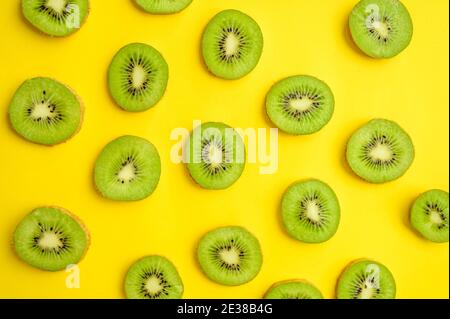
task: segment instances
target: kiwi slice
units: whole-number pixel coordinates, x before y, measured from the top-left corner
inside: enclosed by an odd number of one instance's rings
[[[89,0],[22,0],[22,11],[25,18],[34,26],[41,31],[52,36],[66,36],[71,34],[78,30],[88,16],[89,10]]]
[[[134,0],[141,8],[150,13],[155,14],[167,14],[176,13],[181,11],[187,7],[193,0]]]
[[[282,281],[274,284],[266,293],[264,297],[266,299],[323,299],[322,293],[312,284],[305,280],[290,280],[286,281]]]
[[[83,109],[79,98],[66,86],[54,80],[47,78],[40,77],[27,80],[19,87],[15,93],[9,106],[9,117],[11,125],[17,133],[26,139],[32,142],[47,145],[54,145],[65,141],[74,135],[79,129],[81,125]]]
[[[29,265],[43,270],[52,271],[63,270],[69,265],[78,263],[86,253],[89,245],[89,235],[87,230],[78,218],[74,216],[65,209],[57,207],[41,207],[35,209],[30,213],[20,222],[15,231],[13,237],[14,248],[18,256]]]
[[[110,93],[117,104],[126,111],[137,112],[143,111],[152,107],[161,99],[165,92],[168,80],[168,66],[162,55],[155,49],[147,44],[137,43],[132,43],[125,46],[118,51],[114,57],[109,67],[108,76],[108,81]]]
[[[132,299],[181,299],[183,292],[183,283],[174,265],[165,257],[153,255],[144,257],[133,264],[129,269],[126,275],[124,286],[127,298]]]
[[[257,23],[250,17],[244,13],[236,10],[224,10],[214,16],[207,26],[203,34],[202,43],[202,51],[204,60],[210,72],[221,78],[228,79],[237,79],[243,77],[255,68],[261,56],[263,47],[263,35]]]
[[[353,9],[349,18],[349,24],[352,37],[357,46],[365,53],[370,56],[376,58],[389,58],[398,54],[408,46],[411,40],[413,32],[413,26],[411,18],[405,6],[398,0],[361,0]]]
[[[353,261],[350,265],[348,265],[339,278],[337,288],[337,299],[394,299],[396,292],[396,286],[394,278],[390,271],[383,265],[375,261],[364,259]]]
[[[442,190],[434,189],[421,194],[414,202],[411,208],[410,215],[410,220],[412,227],[428,240],[435,242],[441,243],[449,241],[449,193]]]
[[[370,121],[356,131],[351,137],[347,145],[346,157],[351,169],[359,176],[369,182],[374,183],[382,183],[394,180],[402,176],[411,165],[414,158],[414,146],[408,134],[395,122],[383,119],[375,119]]]
[[[262,256],[260,246],[258,241],[252,234],[242,227],[231,226],[214,229],[203,236],[199,243],[197,253],[200,266],[208,278],[220,284],[233,286],[243,284],[252,280],[259,273],[262,263]]]
[[[195,181],[204,188],[209,189],[224,189],[235,183],[242,173],[245,166],[245,147],[242,139],[236,131],[226,124],[214,122],[207,122],[195,128],[190,136],[189,143],[189,160],[187,166],[190,174]]]
[[[288,233],[294,238],[301,241],[309,243],[320,243],[329,240],[337,231],[340,219],[340,208],[338,200],[334,192],[328,185],[321,181],[313,179],[297,182],[289,187],[283,196],[281,207],[283,224]]]
[[[332,92],[326,83],[314,77],[306,75],[298,75],[286,78],[278,82],[271,88],[266,97],[266,112],[273,123],[284,132],[295,135],[304,134],[310,134],[319,130],[328,123],[332,116],[334,111],[334,97]]]
[[[159,154],[157,150],[152,143],[142,138],[134,136],[123,136],[114,140],[105,146],[98,158],[95,165],[95,183],[97,188],[106,198],[123,201],[141,200],[149,196],[155,189],[159,181],[161,170],[161,164]]]

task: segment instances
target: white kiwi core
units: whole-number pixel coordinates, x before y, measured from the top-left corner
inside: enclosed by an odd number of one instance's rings
[[[147,74],[142,66],[138,65],[137,65],[133,68],[131,76],[132,80],[132,84],[133,88],[137,89],[141,88],[147,79]]]
[[[233,33],[228,33],[228,35],[226,36],[224,48],[225,48],[225,55],[227,56],[231,56],[237,53],[239,48],[240,42],[237,36]]]
[[[320,209],[316,201],[308,201],[306,204],[306,214],[307,218],[311,220],[311,221],[318,222],[320,221]]]
[[[222,154],[222,149],[213,143],[209,145],[206,151],[207,157],[207,162],[213,167],[219,167],[222,162],[223,152]]]
[[[443,223],[443,220],[439,212],[435,211],[431,211],[430,214],[430,221],[434,224],[439,225]]]
[[[56,116],[56,114],[51,112],[51,109],[49,103],[44,101],[36,104],[32,107],[30,115],[32,119],[39,119],[52,118]]]
[[[45,4],[46,7],[50,8],[54,11],[61,14],[63,13],[67,5],[66,0],[47,0]]]
[[[369,155],[373,160],[378,161],[386,162],[391,160],[393,156],[393,153],[391,149],[388,145],[381,143],[376,143],[371,150],[370,149]]]
[[[289,106],[294,109],[302,112],[306,111],[312,107],[313,105],[313,101],[310,99],[306,97],[302,98],[298,98],[292,99],[289,101]]]
[[[136,170],[134,165],[132,164],[134,163],[128,163],[122,167],[119,171],[117,175],[117,177],[121,180],[126,182],[130,182],[132,180],[136,177]]]
[[[160,281],[157,277],[153,276],[152,276],[148,278],[145,283],[145,290],[151,295],[155,295],[159,293],[163,288],[160,283]]]
[[[384,38],[387,38],[389,34],[389,31],[388,26],[386,23],[379,21],[375,21],[372,23],[372,27],[376,30],[376,32]]]
[[[223,249],[219,252],[219,256],[222,261],[229,265],[237,265],[240,263],[240,259],[239,255],[240,253],[236,248],[232,247],[229,249]]]
[[[44,232],[40,238],[37,245],[43,249],[53,249],[62,247],[63,245],[59,237],[55,233],[51,232]]]

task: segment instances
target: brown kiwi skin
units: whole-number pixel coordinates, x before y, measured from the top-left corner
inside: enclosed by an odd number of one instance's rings
[[[84,118],[85,106],[83,101],[79,95],[69,86],[67,84],[53,78],[49,77],[42,76],[38,76],[37,78],[47,78],[63,85],[75,96],[80,105],[80,122],[76,131],[70,136],[66,139],[55,144],[43,144],[35,142],[32,142],[32,143],[50,148],[67,142],[68,141],[80,132],[83,122]],[[8,119],[9,127],[15,132],[14,128],[13,128],[11,123]]]
[[[86,253],[91,243],[91,237],[90,233],[88,229],[82,220],[77,216],[68,210],[62,207],[53,205],[51,206],[45,206],[47,207],[57,209],[61,211],[73,219],[78,223],[85,233],[87,238],[87,245],[85,250],[85,254]]]
[[[70,139],[79,133],[81,129],[84,118],[85,106],[83,101],[81,98],[71,87],[64,84],[66,87],[67,88],[74,94],[80,105],[80,122],[78,127],[76,131],[67,139],[57,144],[54,145],[56,145],[67,142]]]
[[[57,209],[61,211],[73,219],[78,223],[85,233],[87,238],[87,245],[85,249],[84,253],[81,257],[79,261],[80,262],[85,256],[91,244],[91,238],[92,238],[88,229],[85,225],[83,221],[77,216],[68,210],[62,207],[61,207],[53,205],[51,206],[46,206],[48,207]]]
[[[73,219],[78,223],[85,233],[87,238],[87,244],[83,254],[78,262],[81,262],[84,258],[88,251],[91,244],[91,236],[89,231],[82,220],[77,216],[75,215],[65,208],[55,205],[49,205],[45,206],[40,206],[35,208],[51,208],[60,210],[60,211]],[[10,241],[11,247],[15,252],[14,247],[15,243],[12,239]]]
[[[316,286],[311,283],[311,282],[305,279],[290,279],[279,281],[271,285],[264,295],[263,298],[267,298],[266,297],[268,293],[268,292],[277,286],[282,285],[280,284],[292,283],[294,282],[299,283],[303,283],[308,284],[314,287]]]

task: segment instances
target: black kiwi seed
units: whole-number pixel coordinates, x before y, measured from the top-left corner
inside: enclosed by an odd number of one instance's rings
[[[41,31],[49,35],[58,37],[67,36],[77,31],[83,23],[87,17],[89,12],[89,0],[60,0],[56,1],[44,0],[20,0],[22,12],[25,18],[34,26]]]
[[[295,135],[302,134],[311,134],[321,129],[331,119],[334,109],[334,97],[328,85],[319,79],[306,75],[296,75],[281,80],[274,84],[266,96],[266,110],[267,114],[273,123],[284,132]]]
[[[169,294],[168,289],[170,289],[171,285],[167,283],[162,273],[153,269],[147,269],[142,273],[141,277],[142,281],[140,288],[140,291],[143,296],[150,299],[159,299],[163,294],[167,296]],[[150,293],[146,288],[146,280],[152,277],[156,277],[159,281],[159,285],[161,286],[161,290],[155,293]]]
[[[263,38],[262,33],[257,23],[249,16],[237,10],[225,10],[215,15],[210,21],[205,29],[202,39],[202,52],[205,63],[210,71],[216,76],[227,79],[237,79],[243,77],[256,67],[261,55],[263,46]],[[235,43],[227,43],[233,39]],[[229,44],[233,46],[226,46]]]
[[[231,264],[227,263],[221,259],[220,254],[221,252],[225,250],[229,251],[233,249],[236,249],[240,258],[240,263],[245,257],[245,253],[243,249],[239,246],[235,244],[233,240],[232,240],[228,243],[222,245],[218,245],[214,250],[214,256],[219,264],[220,268],[224,268],[229,271],[240,271],[240,264]]]
[[[147,44],[139,43],[131,43],[120,49],[114,57],[109,67],[108,74],[108,84],[110,93],[117,104],[125,110],[135,112],[143,111],[155,105],[163,96],[167,85],[169,72],[167,64],[162,55],[155,49]],[[136,80],[135,75],[141,76]]]
[[[142,95],[148,87],[151,79],[152,69],[151,64],[147,60],[140,57],[137,59],[131,57],[128,63],[124,69],[127,74],[127,81],[128,85],[126,89],[128,93],[134,96]],[[134,70],[137,66],[141,67],[147,75],[143,83],[141,83],[139,87],[133,87],[133,80],[132,76]]]
[[[294,91],[284,95],[281,99],[283,105],[283,109],[286,113],[288,115],[300,121],[302,116],[306,116],[314,112],[314,110],[319,108],[322,104],[321,100],[324,98],[320,95],[318,95],[315,91],[311,92],[307,87],[306,89]],[[297,110],[290,107],[290,102],[297,99],[302,100],[303,98],[307,98],[313,101],[311,104],[311,107],[305,110]]]
[[[353,262],[348,266],[344,270],[340,276],[338,281],[336,293],[338,299],[391,299],[395,298],[396,290],[395,280],[390,271],[383,265],[372,260],[365,259],[361,259]]]
[[[366,180],[373,183],[382,183],[397,179],[403,175],[412,164],[414,157],[414,147],[410,136],[396,123],[392,121],[384,119],[373,119],[361,127],[352,135],[347,144],[346,158],[349,164],[352,169],[357,175]]]
[[[412,227],[425,238],[431,241],[441,243],[448,242],[449,238],[449,197],[447,192],[437,189],[431,189],[419,195],[414,202],[410,211],[410,222]]]
[[[281,208],[283,224],[287,232],[294,238],[301,241],[311,243],[319,243],[330,239],[336,232],[339,224],[340,216],[340,206],[336,195],[332,189],[326,184],[318,180],[310,179],[296,182],[289,187],[284,194],[282,200]]]
[[[240,177],[245,166],[245,147],[242,139],[237,132],[227,125],[223,123],[207,122],[194,129],[201,135],[200,141],[194,141],[195,133],[190,135],[189,144],[191,148],[189,163],[187,165],[190,174],[195,181],[201,186],[208,189],[223,189],[231,186]],[[230,138],[227,137],[228,132],[231,133]]]
[[[128,271],[125,280],[125,289],[127,297],[131,299],[168,299],[181,298],[183,291],[183,286],[182,281],[176,269],[172,263],[164,257],[160,256],[147,256],[133,264]],[[156,284],[156,287],[147,287],[148,284]]]
[[[34,236],[32,241],[31,248],[38,251],[42,254],[47,255],[55,254],[60,255],[64,253],[69,252],[71,245],[67,242],[70,240],[68,237],[62,236],[63,234],[59,227],[55,226],[42,226],[42,224],[38,223],[39,229],[39,233]],[[61,246],[56,247],[52,248],[44,248],[39,245],[39,240],[47,233],[52,233],[57,236]]]
[[[394,0],[360,0],[353,9],[349,18],[349,25],[352,37],[357,46],[368,55],[375,58],[390,58],[398,54],[408,46],[411,40],[413,32],[413,27],[411,18],[406,7],[400,1]],[[368,13],[369,6],[377,6],[378,10],[373,9]]]
[[[395,147],[396,143],[394,138],[389,138],[384,135],[375,135],[364,147],[364,154],[363,161],[367,163],[367,165],[376,168],[383,168],[387,166],[391,166],[396,165],[397,157],[396,159]],[[385,160],[375,159],[370,156],[370,153],[374,147],[379,145],[384,145],[388,147],[392,152],[392,158]]]
[[[360,273],[355,279],[352,285],[353,285],[352,298],[355,299],[359,299],[362,291],[369,288],[369,282],[371,285],[375,283],[375,279],[373,275],[364,273]],[[380,290],[379,288],[376,288],[372,289],[372,298],[378,298],[376,297],[380,294]]]
[[[197,250],[197,255],[199,263],[204,273],[212,280],[218,283],[226,285],[240,285],[253,279],[259,272],[262,262],[262,256],[258,240],[253,235],[243,228],[235,226],[217,228],[203,236],[199,243]],[[234,253],[229,256],[222,254],[232,252]]]
[[[319,193],[315,192],[311,195],[308,195],[301,199],[300,206],[299,214],[298,216],[299,220],[303,221],[313,226],[318,227],[327,222],[327,208],[322,204],[323,199],[320,199],[318,194]],[[319,209],[318,215],[320,218],[318,221],[308,218],[307,213],[307,204],[311,202],[313,202]]]
[[[222,28],[222,32],[220,36],[220,40],[218,41],[219,53],[220,60],[221,60],[227,63],[233,63],[241,58],[242,50],[244,50],[247,44],[244,37],[241,32],[237,27],[230,27],[226,28]],[[239,43],[237,47],[237,51],[229,56],[226,52],[225,46],[227,38],[230,34],[232,34],[237,37]]]
[[[38,6],[37,10],[42,13],[44,13],[50,18],[56,22],[61,23],[65,23],[66,20],[68,16],[72,13],[68,8],[69,3],[67,3],[64,9],[62,12],[58,12],[54,10],[50,7],[46,6],[46,0],[40,0],[41,4]]]
[[[231,167],[231,163],[226,163],[227,156],[232,150],[226,147],[224,143],[220,139],[216,139],[213,135],[210,139],[202,139],[202,166],[207,174],[208,175],[215,175],[225,171]],[[222,158],[221,162],[214,165],[209,162],[208,155],[208,150],[211,145],[214,145],[214,147],[221,150],[222,154]]]
[[[30,265],[43,270],[54,271],[65,269],[69,265],[78,263],[84,255],[89,245],[89,235],[83,225],[77,220],[73,218],[71,214],[62,208],[50,207],[41,207],[32,211],[29,215],[25,217],[17,227],[14,233],[14,247],[16,252],[19,257]]]
[[[134,181],[138,176],[140,172],[139,173],[139,169],[136,163],[136,160],[133,155],[131,155],[127,157],[125,161],[122,162],[120,167],[115,174],[117,176],[122,168],[130,164],[133,166],[133,171],[134,177],[128,180],[117,178],[117,181],[123,184],[124,184],[126,180],[129,183]]]

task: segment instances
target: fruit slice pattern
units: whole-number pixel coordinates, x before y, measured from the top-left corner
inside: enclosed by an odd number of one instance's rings
[[[37,78],[25,81],[17,91],[10,105],[9,114],[12,127],[23,137],[33,142],[49,145],[57,144],[70,138],[80,127],[82,118],[82,105],[73,91],[56,81],[46,78]],[[89,244],[89,234],[79,220],[64,209],[53,207],[42,207],[33,211],[19,224],[14,234],[15,249],[19,257],[34,267],[53,271],[63,269],[69,263],[77,263],[84,255]],[[155,190],[160,174],[160,160],[156,148],[143,138],[124,136],[107,145],[96,163],[95,176],[97,187],[104,196],[118,200],[137,200],[145,198]],[[202,54],[207,67],[214,75],[227,79],[239,79],[256,68],[262,52],[263,38],[261,30],[256,22],[244,13],[236,10],[226,10],[217,14],[206,26],[202,40]],[[356,174],[369,182],[382,183],[398,178],[406,172],[414,159],[414,148],[408,134],[392,121],[376,119],[359,129],[350,139],[347,148],[347,161]],[[165,92],[168,79],[168,67],[161,54],[147,44],[135,43],[124,47],[114,57],[109,70],[109,88],[114,100],[124,109],[130,111],[143,111],[155,105]],[[282,80],[271,89],[266,98],[266,107],[269,118],[282,130],[291,134],[311,134],[321,129],[331,118],[334,108],[334,97],[329,87],[323,82],[311,76],[294,76]],[[363,52],[375,58],[389,58],[398,54],[408,46],[412,36],[412,22],[406,7],[398,0],[362,0],[354,8],[349,18],[349,26],[354,41]],[[231,226],[213,230],[202,238],[198,247],[198,260],[203,271],[211,279],[224,285],[239,285],[254,279],[263,263],[258,240],[242,227]],[[321,181],[312,180],[291,186],[283,200],[283,210],[288,213],[297,200],[286,197],[290,194],[303,197],[299,199],[300,207],[292,208],[294,221],[302,216],[317,228],[317,218],[326,216],[326,221],[334,220],[331,229],[322,237],[313,232],[309,236],[301,226],[291,228],[292,220],[284,222],[292,236],[307,242],[321,242],[329,239],[336,232],[339,221],[339,204],[333,191]],[[125,290],[128,298],[182,298],[183,285],[177,270],[169,260],[161,256],[148,256],[138,261],[130,268],[125,280]],[[368,260],[359,260],[348,266],[341,275],[337,287],[337,298],[395,298],[395,281],[389,270],[382,264]],[[52,36],[67,36],[78,29],[66,23],[70,12],[70,5],[76,5],[80,11],[80,23],[85,22],[89,9],[89,0],[58,0],[52,1],[22,0],[22,11],[26,19],[38,29]],[[430,241],[448,242],[448,193],[438,190],[431,190],[418,197],[411,209],[411,225]],[[266,294],[265,298],[322,298],[322,293],[304,279],[276,283]],[[191,4],[192,0],[134,0],[144,11],[156,14],[166,14],[179,12]],[[197,166],[190,165],[189,170],[193,178],[205,188],[219,189],[229,187],[242,173],[244,164],[234,166],[236,171],[232,178],[203,180]],[[207,147],[226,152],[228,147],[210,138]],[[229,127],[221,123],[205,123],[220,129]],[[310,190],[305,183],[320,183]],[[371,266],[375,266],[381,277],[377,278]],[[237,147],[244,149],[242,141]],[[321,201],[321,195],[329,198]],[[122,147],[114,147],[122,142]],[[305,214],[297,214],[302,209]]]

